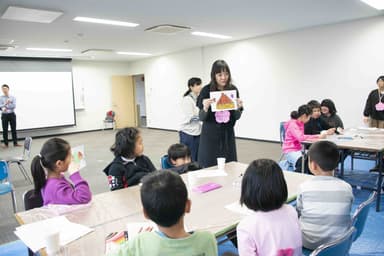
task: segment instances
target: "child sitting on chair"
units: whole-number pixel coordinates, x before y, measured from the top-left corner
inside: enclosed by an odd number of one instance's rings
[[[174,144],[169,147],[168,152],[168,161],[171,166],[170,170],[174,171],[180,174],[185,173],[189,171],[192,171],[201,169],[201,168],[197,162],[191,162],[191,154],[190,150],[186,145],[177,143],[179,144]]]
[[[151,161],[147,156],[143,155],[144,146],[143,145],[143,140],[139,131],[135,128],[131,127],[132,128],[125,128],[117,132],[115,142],[111,149],[115,156],[114,160],[104,169],[104,173],[108,176],[109,186],[111,190],[115,190],[139,184],[142,177],[152,172],[156,169]]]

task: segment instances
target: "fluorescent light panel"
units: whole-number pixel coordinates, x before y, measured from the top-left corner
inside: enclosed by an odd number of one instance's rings
[[[36,48],[30,47],[32,48],[26,48],[26,50],[35,51],[41,51],[56,52],[72,52],[72,50],[70,49],[65,49],[49,48]]]
[[[384,8],[384,1],[382,0],[360,0],[363,2],[368,5],[370,5],[370,6],[379,10],[383,10]]]
[[[128,22],[123,21],[111,20],[103,19],[88,17],[76,17],[72,20],[76,21],[92,23],[102,24],[120,26],[131,27],[135,27],[139,25],[140,24]]]
[[[153,55],[149,53],[133,52],[129,52],[120,51],[116,52],[117,54],[124,55],[140,56],[149,56]]]
[[[57,18],[63,14],[63,12],[54,11],[50,11],[37,9],[33,9],[14,6],[9,6],[2,16],[0,17],[3,19],[31,22],[44,23],[50,23],[57,19]]]
[[[222,39],[229,39],[233,37],[224,35],[210,33],[204,32],[196,31],[191,33],[193,35],[207,37],[217,38]]]

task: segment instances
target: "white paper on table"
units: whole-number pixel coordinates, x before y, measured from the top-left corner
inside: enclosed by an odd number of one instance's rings
[[[214,177],[226,176],[228,175],[224,170],[214,169],[213,170],[209,169],[210,170],[205,170],[199,171],[196,175],[197,178]]]
[[[82,168],[86,167],[85,152],[84,145],[78,145],[80,146],[72,147],[71,152],[72,150],[72,153],[73,161],[79,164],[79,169],[84,169]]]
[[[21,226],[16,228],[15,234],[34,252],[36,252],[41,249],[45,247],[45,237],[49,234],[53,232],[60,232],[60,245],[63,246],[93,231],[94,230],[83,225],[77,224],[69,221],[65,216],[59,216],[48,219]]]
[[[147,232],[149,231],[145,231],[149,228],[151,229],[151,233],[153,231],[158,231],[158,227],[157,226],[154,222],[149,222],[138,222],[128,223],[127,225],[128,239],[130,240],[135,237],[141,232]]]
[[[374,127],[369,127],[361,126],[357,128],[360,130],[364,130],[371,131],[378,130],[378,128]]]
[[[88,202],[90,203],[84,204],[71,205],[55,204],[50,204],[43,207],[43,208],[48,210],[58,216],[58,215],[62,215],[76,211],[83,209],[89,208],[91,206],[92,202]]]
[[[210,92],[210,99],[214,99],[214,101],[211,105],[211,111],[213,112],[220,111],[237,109],[237,103],[236,98],[237,100],[237,94],[236,90],[226,90],[222,91],[214,91]]]
[[[251,210],[244,205],[245,206],[241,206],[239,202],[235,202],[225,206],[225,208],[236,213],[239,213],[245,215],[250,215],[254,213],[254,212],[255,211]]]

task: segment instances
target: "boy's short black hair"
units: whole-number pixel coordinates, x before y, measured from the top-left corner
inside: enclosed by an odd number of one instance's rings
[[[308,152],[309,159],[314,162],[324,171],[334,171],[334,170],[338,165],[338,163],[340,159],[340,155],[337,147],[336,144],[330,141],[318,141],[311,145]]]
[[[187,200],[188,200],[188,194],[186,186],[179,174],[168,170],[162,170],[160,171],[156,171],[146,176],[142,179],[141,194],[141,199],[143,207],[148,217],[158,225],[164,227],[170,227],[176,224],[184,214]]]
[[[115,143],[112,145],[111,150],[113,152],[115,156],[132,157],[134,156],[135,145],[138,137],[140,133],[139,130],[133,127],[129,127],[121,130],[116,133],[115,138]]]
[[[180,158],[190,157],[191,156],[191,152],[189,148],[186,145],[178,143],[170,146],[168,150],[168,158],[174,160],[174,161]]]
[[[307,104],[311,110],[312,111],[316,108],[321,109],[321,104],[316,100],[312,100],[307,103]]]
[[[9,86],[7,84],[3,84],[2,87],[3,88],[8,88],[9,90]]]
[[[274,161],[269,159],[259,159],[250,163],[245,173],[242,181],[240,203],[255,211],[270,211],[278,209],[286,202],[288,195],[288,191],[286,182],[282,171],[278,164]]]

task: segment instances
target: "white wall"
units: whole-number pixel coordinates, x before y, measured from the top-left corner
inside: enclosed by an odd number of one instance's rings
[[[77,125],[73,127],[38,130],[18,133],[18,137],[45,135],[66,133],[101,129],[103,125],[102,121],[105,117],[106,112],[111,109],[111,94],[110,79],[112,75],[128,75],[127,65],[126,63],[116,62],[105,62],[73,61],[73,81],[74,87],[84,87],[84,109],[80,110],[76,110],[76,119]],[[54,106],[51,111],[55,111]]]
[[[368,93],[376,87],[375,81],[378,76],[384,73],[382,62],[384,55],[384,20],[380,17],[352,22],[318,27],[296,31],[283,33],[225,44],[195,49],[135,62],[129,63],[129,74],[145,73],[147,104],[148,109],[147,118],[149,127],[172,129],[178,129],[178,106],[180,98],[186,87],[187,78],[200,75],[205,83],[209,82],[210,67],[215,59],[224,59],[229,63],[234,81],[238,87],[246,109],[236,126],[237,136],[268,140],[278,140],[279,136],[278,132],[279,122],[289,118],[289,113],[300,105],[314,99],[330,98],[334,100],[346,127],[361,125],[363,107]]]

